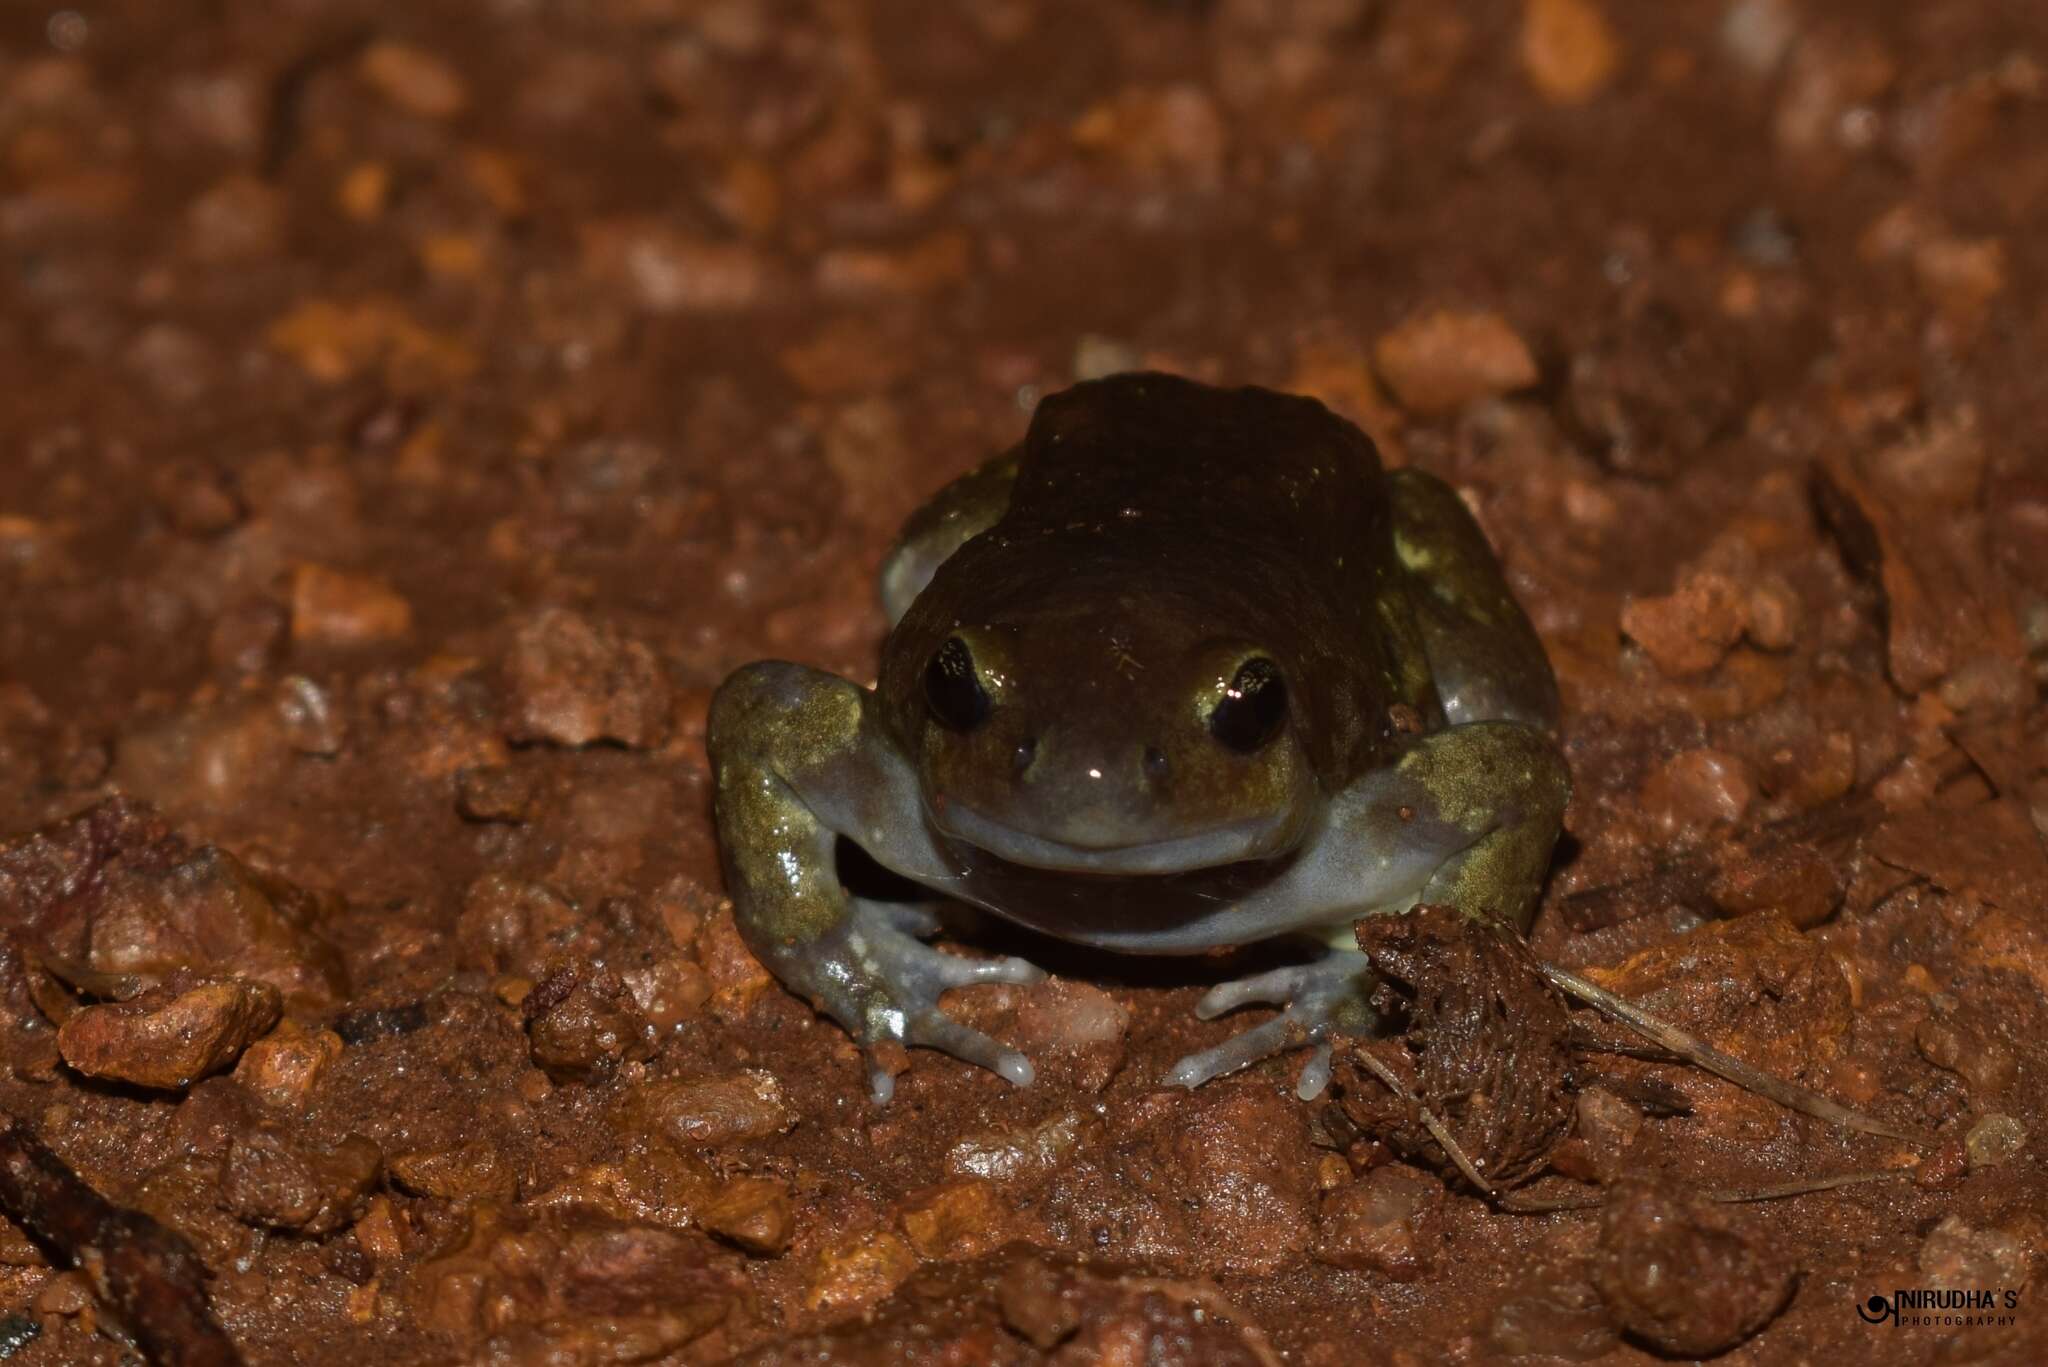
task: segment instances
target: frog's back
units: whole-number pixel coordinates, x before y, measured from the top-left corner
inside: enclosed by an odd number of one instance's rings
[[[1119,375],[1075,386],[1042,402],[1018,453],[1017,475],[1002,519],[948,559],[891,639],[883,660],[884,689],[903,699],[929,654],[959,622],[1010,626],[1027,634],[1070,630],[1046,624],[1131,620],[1148,639],[1237,639],[1261,647],[1286,667],[1319,773],[1333,787],[1374,760],[1389,739],[1389,708],[1399,702],[1432,716],[1437,703],[1394,551],[1386,480],[1369,438],[1313,400],[1256,388],[1219,389],[1164,374]]]
[[[1076,534],[1094,526],[1120,526],[1116,535],[1168,530],[1197,544],[1234,540],[1267,556],[1287,546],[1303,551],[1296,572],[1317,578],[1386,541],[1388,511],[1377,454],[1367,437],[1314,400],[1253,387],[1222,389],[1159,373],[1132,373],[1077,385],[1042,402],[1023,443],[1018,475],[1001,528],[1016,536]]]

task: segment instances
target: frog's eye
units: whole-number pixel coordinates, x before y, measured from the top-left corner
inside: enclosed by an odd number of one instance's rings
[[[1278,731],[1287,713],[1287,689],[1276,663],[1262,656],[1243,661],[1211,712],[1209,722],[1212,735],[1226,747],[1243,754],[1252,754],[1264,746]]]
[[[971,731],[987,719],[991,704],[990,696],[979,679],[970,650],[960,637],[949,637],[933,654],[924,672],[923,683],[926,699],[932,715],[944,726],[959,732]]]

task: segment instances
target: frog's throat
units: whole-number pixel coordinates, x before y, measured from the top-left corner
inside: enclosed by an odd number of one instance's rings
[[[1161,840],[1103,846],[1078,845],[1020,830],[955,802],[931,818],[941,833],[1016,865],[1059,872],[1125,875],[1169,875],[1271,857],[1291,847],[1299,834],[1294,812],[1285,810]]]

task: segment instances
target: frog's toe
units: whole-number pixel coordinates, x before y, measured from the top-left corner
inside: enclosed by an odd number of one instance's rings
[[[987,1068],[1019,1087],[1030,1086],[1035,1079],[1035,1068],[1024,1054],[1004,1046],[989,1036],[937,1011],[932,1011],[908,1023],[905,1036],[908,1043],[939,1050],[967,1062]]]
[[[942,926],[936,903],[920,902],[898,902],[867,898],[850,898],[854,918],[859,920],[886,925],[902,934],[918,938],[926,938],[937,933]]]
[[[1297,1097],[1304,1102],[1313,1100],[1322,1094],[1330,1081],[1333,1049],[1331,1041],[1327,1038],[1319,1042],[1297,1077],[1296,1090]]]
[[[1194,1089],[1207,1081],[1250,1065],[1301,1042],[1295,1022],[1282,1015],[1232,1037],[1217,1046],[1185,1056],[1166,1074],[1166,1084]]]
[[[1024,959],[1014,956],[988,960],[941,956],[948,961],[934,969],[934,975],[947,989],[987,983],[1022,985],[1039,982],[1048,977],[1044,970]]]
[[[1209,1020],[1248,1004],[1286,1005],[1295,1000],[1309,980],[1316,965],[1292,965],[1217,985],[1204,995],[1193,1010],[1199,1019]]]
[[[1282,1006],[1281,1014],[1210,1049],[1186,1056],[1167,1074],[1167,1084],[1193,1087],[1303,1043],[1317,1046],[1297,1079],[1296,1094],[1307,1101],[1321,1094],[1330,1076],[1331,1038],[1337,1034],[1369,1032],[1375,1020],[1365,997],[1371,981],[1365,956],[1357,951],[1333,950],[1314,963],[1284,967],[1213,987],[1196,1006],[1196,1015],[1207,1020],[1244,1005],[1258,1004]]]
[[[992,983],[1024,984],[1044,979],[1046,973],[1026,960],[1014,957],[980,960],[945,954],[929,946],[897,926],[893,904],[868,904],[857,909],[858,927],[847,945],[870,980],[886,984],[886,998],[866,1004],[857,1016],[865,1023],[860,1036],[869,1046],[889,1041],[935,1049],[995,1072],[1017,1086],[1029,1085],[1035,1077],[1031,1062],[1022,1054],[949,1017],[938,1005],[942,994],[955,988]],[[886,1102],[893,1091],[893,1077],[871,1063],[870,1085],[877,1102]]]

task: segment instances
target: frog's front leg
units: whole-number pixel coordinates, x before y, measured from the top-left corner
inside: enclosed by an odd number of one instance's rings
[[[781,981],[849,1030],[869,1053],[871,1087],[877,1102],[890,1099],[894,1077],[874,1060],[874,1046],[890,1043],[931,1047],[988,1068],[1020,1086],[1032,1082],[1033,1067],[1023,1055],[948,1017],[937,1005],[943,991],[977,982],[1034,982],[1044,974],[1023,959],[976,961],[941,954],[916,938],[933,926],[913,909],[849,897],[838,878],[834,849],[838,835],[854,840],[886,868],[943,892],[957,876],[926,829],[916,777],[881,725],[873,693],[826,673],[783,662],[762,662],[737,671],[719,690],[710,713],[707,741],[714,771],[716,820],[737,927],[748,946]]]
[[[1296,1087],[1303,1100],[1319,1094],[1328,1078],[1329,1040],[1336,1034],[1369,1032],[1375,1021],[1366,1000],[1373,984],[1366,957],[1349,945],[1351,922],[1363,915],[1404,911],[1419,903],[1454,905],[1469,917],[1522,934],[1533,915],[1571,788],[1563,757],[1540,729],[1515,722],[1489,721],[1448,728],[1417,742],[1386,767],[1373,771],[1333,802],[1329,820],[1290,871],[1232,911],[1252,913],[1278,929],[1321,926],[1331,932],[1325,955],[1316,961],[1217,986],[1195,1008],[1204,1020],[1253,1003],[1280,1006],[1281,1015],[1212,1049],[1184,1057],[1168,1075],[1168,1082],[1191,1087],[1295,1045],[1317,1046]]]
[[[1018,454],[1010,452],[986,462],[945,486],[912,516],[882,566],[878,585],[889,624],[899,623],[945,561],[967,541],[993,527],[1004,514],[1018,472]]]

